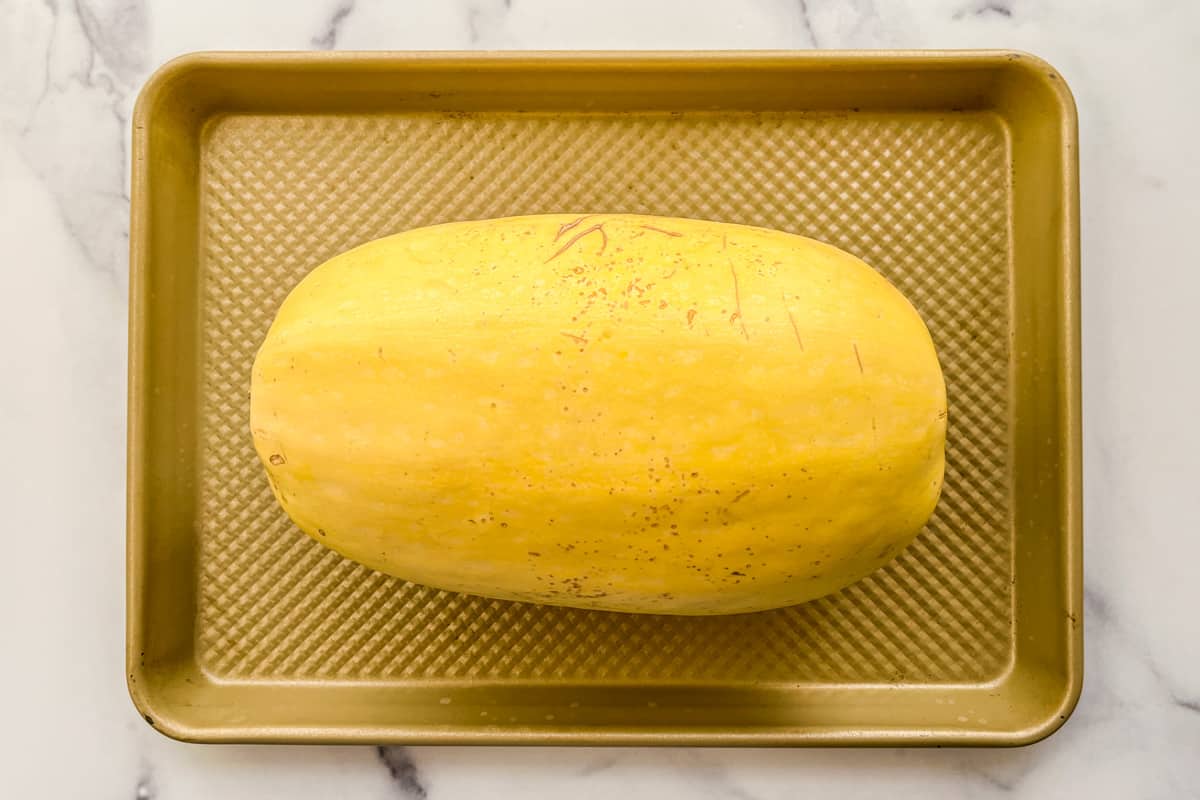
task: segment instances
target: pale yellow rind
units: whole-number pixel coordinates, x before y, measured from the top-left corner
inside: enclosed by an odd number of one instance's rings
[[[909,301],[875,271],[846,252],[802,237],[738,225],[648,216],[575,214],[464,222],[414,230],[366,244],[320,266],[301,282],[283,304],[256,359],[252,377],[251,424],[255,444],[282,507],[301,528],[322,543],[370,567],[430,586],[508,599],[633,612],[708,614],[754,611],[798,603],[835,591],[887,563],[920,531],[936,504],[944,471],[945,387],[930,335]]]

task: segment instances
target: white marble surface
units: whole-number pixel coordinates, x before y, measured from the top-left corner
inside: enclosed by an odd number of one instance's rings
[[[1200,270],[1193,238],[1200,220],[1200,2],[1060,0],[420,0],[214,0],[206,3],[126,0],[0,0],[0,376],[4,558],[0,573],[0,692],[5,723],[0,734],[0,796],[61,798],[520,798],[699,797],[751,800],[798,797],[995,797],[1200,798],[1200,492],[1197,488]],[[127,698],[123,678],[123,506],[128,120],[136,90],[156,64],[193,49],[694,48],[806,48],[811,47],[1017,47],[1045,56],[1067,76],[1080,106],[1083,177],[1087,624],[1085,689],[1078,710],[1062,731],[1039,745],[1019,750],[620,750],[190,746],[167,740],[140,721]]]

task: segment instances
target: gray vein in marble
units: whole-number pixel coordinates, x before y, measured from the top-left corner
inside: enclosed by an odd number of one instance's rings
[[[158,796],[158,792],[153,773],[150,763],[143,756],[138,770],[133,793],[134,800],[154,800]]]
[[[820,47],[816,34],[812,25],[808,7],[807,0],[798,0],[798,7],[801,22],[808,36],[811,45],[814,49]]]
[[[1009,781],[1001,779],[985,769],[967,766],[966,772],[970,775],[978,778],[988,785],[1001,791],[1006,792],[1012,792],[1016,785],[1016,781]]]
[[[1161,670],[1151,654],[1141,645],[1136,644],[1126,649],[1143,667],[1164,692],[1167,702],[1174,706],[1195,713],[1200,713],[1200,698],[1192,698],[1181,692]],[[1115,639],[1128,641],[1131,637],[1116,617],[1107,598],[1094,589],[1085,588],[1084,596],[1085,610],[1094,621],[1092,624],[1103,625]]]
[[[873,0],[841,0],[830,7],[814,8],[812,15],[815,29],[822,29],[821,39],[825,46],[843,48],[864,48],[871,49],[901,46],[906,41],[903,28],[906,23],[906,15],[896,12],[897,3],[886,4],[891,13],[883,14]]]
[[[401,797],[422,800],[428,796],[428,792],[422,781],[418,770],[408,748],[400,746],[380,746],[375,749],[379,759],[387,769],[393,782],[399,790]]]
[[[87,63],[76,76],[81,83],[90,86],[91,76],[96,60],[96,45],[94,37],[101,35],[98,27],[95,23],[95,17],[85,12],[82,0],[74,0],[73,7],[87,46]],[[93,24],[88,24],[90,19]]]
[[[93,268],[112,277],[117,288],[122,286],[128,242],[126,220],[129,198],[125,177],[128,173],[127,131],[133,87],[142,80],[146,59],[147,13],[141,0],[73,0],[67,4],[42,0],[50,18],[44,20],[45,51],[41,58],[45,78],[36,96],[29,97],[21,115],[19,155],[50,191],[67,234]],[[95,145],[107,138],[108,147],[91,147],[64,155],[47,148],[46,140],[55,141],[56,132],[74,124],[90,110],[109,114],[115,125],[91,125],[107,135],[92,138]],[[83,186],[71,179],[75,170],[83,170]]]
[[[467,17],[468,39],[470,43],[477,44],[480,39],[480,33],[478,23],[479,18],[482,12],[477,6],[472,6],[467,9]]]
[[[95,260],[87,239],[70,213],[66,205],[67,201],[54,193],[55,206],[57,209],[65,231],[87,261],[98,271],[115,276],[113,268],[107,267]],[[38,173],[37,164],[32,164],[26,154],[17,149],[17,154],[30,168],[33,172]],[[128,202],[127,193],[122,192],[120,196],[124,198],[124,202]],[[128,235],[126,230],[124,237],[128,241]]]
[[[139,47],[129,47],[130,42],[137,43],[147,28],[147,14],[143,3],[139,0],[119,0],[98,4],[75,0],[74,6],[81,23],[84,34],[93,52],[125,84],[135,81],[143,72],[145,65],[145,52]],[[98,11],[96,5],[101,5],[106,13]]]
[[[128,94],[128,89],[118,87],[110,76],[102,74],[84,84],[92,87],[99,88],[110,100],[109,109],[122,133],[127,129],[129,120],[128,115],[123,108]],[[122,167],[122,175],[129,170],[129,159],[125,135],[117,137],[120,154],[120,163]],[[115,193],[101,191],[96,193],[102,196],[115,196],[128,203],[130,199],[126,183],[122,180],[120,190]]]
[[[494,47],[498,44],[497,37],[503,36],[504,21],[508,13],[512,8],[512,0],[503,0],[499,2],[492,0],[484,0],[484,2],[468,2],[465,7],[468,42],[472,45],[481,45],[487,39],[491,39],[488,45]]]
[[[985,0],[985,2],[978,3],[958,10],[951,17],[955,20],[960,20],[969,15],[974,17],[997,16],[1010,18],[1014,15],[1011,6],[1011,0]]]
[[[1200,699],[1190,699],[1184,698],[1172,693],[1170,699],[1173,705],[1194,713],[1200,713]]]
[[[23,135],[31,130],[37,113],[50,91],[52,83],[51,76],[52,72],[51,63],[53,52],[53,46],[47,46],[43,61],[43,78],[41,90],[32,104],[24,126],[21,132]],[[58,9],[55,0],[43,0],[43,5],[51,12],[51,25],[48,40],[52,43],[57,32],[58,20]]]
[[[1084,596],[1084,603],[1085,611],[1099,621],[1110,623],[1114,621],[1113,613],[1110,605],[1108,599],[1090,586],[1085,585]]]
[[[355,8],[355,0],[342,0],[334,10],[322,33],[311,40],[314,47],[325,50],[333,50],[336,46],[341,26],[353,12]]]

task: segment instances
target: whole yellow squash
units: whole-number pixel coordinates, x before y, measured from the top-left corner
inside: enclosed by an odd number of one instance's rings
[[[283,302],[253,365],[251,404],[252,436],[278,500],[300,528],[323,544],[372,568],[430,586],[500,598],[630,612],[717,614],[762,610],[806,601],[844,587],[888,562],[920,531],[937,502],[943,476],[946,402],[943,378],[929,333],[911,304],[877,272],[844,251],[800,236],[732,224],[623,214],[573,214],[459,222],[414,230],[362,245],[314,269]]]

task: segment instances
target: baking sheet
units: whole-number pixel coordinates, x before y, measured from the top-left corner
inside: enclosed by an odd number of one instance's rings
[[[150,80],[135,111],[131,281],[128,670],[131,696],[154,726],[171,736],[197,741],[426,742],[676,744],[1018,744],[1053,732],[1074,705],[1081,679],[1077,162],[1074,104],[1056,71],[1031,55],[1002,52],[889,53],[435,54],[197,54],[169,63]],[[890,566],[834,596],[788,609],[714,619],[627,615],[510,603],[438,591],[371,572],[317,545],[293,527],[273,499],[247,433],[249,366],[278,305],[302,275],[334,254],[389,233],[452,220],[557,212],[565,209],[696,217],[775,228],[825,240],[865,259],[898,285],[926,318],[943,364],[949,397],[948,470],[939,509],[919,539]]]

